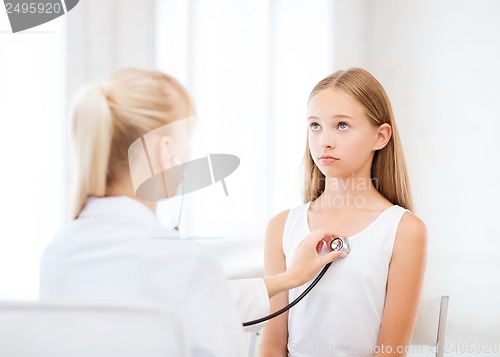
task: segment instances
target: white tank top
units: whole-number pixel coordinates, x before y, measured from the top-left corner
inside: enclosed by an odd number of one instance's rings
[[[368,226],[360,232],[348,238],[351,244],[351,251],[347,257],[333,262],[328,271],[309,294],[289,311],[288,324],[288,357],[317,356],[371,356],[375,354],[385,300],[388,271],[397,229],[402,216],[407,210],[395,204],[386,209]],[[310,231],[308,224],[307,213],[311,202],[290,209],[285,225],[283,236],[283,249],[288,267],[297,243],[305,238]],[[290,303],[309,286],[309,282],[300,287],[290,290],[289,295]]]

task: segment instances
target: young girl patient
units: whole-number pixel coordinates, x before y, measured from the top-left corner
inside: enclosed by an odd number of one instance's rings
[[[405,349],[410,342],[418,310],[425,268],[427,235],[424,223],[410,212],[413,208],[404,156],[387,94],[379,82],[368,72],[358,67],[336,72],[322,80],[314,87],[309,97],[307,112],[308,135],[305,156],[305,179],[304,204],[281,213],[271,219],[267,227],[265,253],[265,274],[270,275],[285,271],[291,260],[294,249],[307,232],[323,227],[339,236],[347,237],[352,245],[348,256],[333,263],[317,286],[298,304],[289,311],[270,321],[264,329],[260,349],[260,356],[406,356]],[[271,310],[277,310],[296,298],[310,283],[271,298]]]

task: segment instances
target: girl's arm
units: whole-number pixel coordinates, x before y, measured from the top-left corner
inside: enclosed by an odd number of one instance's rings
[[[397,231],[391,262],[389,268],[386,298],[378,342],[379,352],[374,356],[406,356],[405,347],[410,344],[413,331],[417,316],[421,295],[426,261],[427,239],[427,232],[424,223],[418,218],[409,213],[404,213]]]
[[[282,240],[284,227],[288,214],[288,210],[272,218],[268,224],[266,232],[265,243],[265,276],[275,275],[286,271],[286,266],[285,257],[282,248]],[[288,311],[268,321],[263,330],[259,352],[259,357],[285,357],[287,353],[288,323]],[[288,291],[277,294],[270,299],[270,308],[271,312],[277,311],[288,304]]]

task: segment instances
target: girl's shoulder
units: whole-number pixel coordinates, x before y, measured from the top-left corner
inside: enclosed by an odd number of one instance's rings
[[[421,233],[427,230],[425,224],[422,219],[421,219],[410,211],[408,210],[404,210],[406,211],[403,215],[400,222],[399,229],[402,231],[415,231]]]
[[[290,211],[290,209],[288,209],[272,217],[269,221],[267,227],[267,231],[268,235],[270,233],[272,237],[273,236],[277,235],[279,232],[281,237],[285,226],[285,224],[287,219]]]
[[[312,202],[306,202],[308,203],[298,205],[290,208],[279,213],[274,216],[269,220],[268,224],[268,228],[277,229],[275,230],[283,229],[289,216],[295,214],[300,214],[301,210],[304,210],[308,208],[311,203]]]
[[[395,248],[404,250],[408,249],[408,250],[425,248],[427,244],[427,229],[425,223],[418,217],[409,211],[406,211],[403,215],[399,224],[398,229],[396,235],[396,246]]]

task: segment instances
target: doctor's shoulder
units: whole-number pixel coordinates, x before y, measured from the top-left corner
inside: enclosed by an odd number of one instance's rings
[[[89,227],[84,220],[76,219],[77,220],[72,220],[65,223],[59,229],[54,235],[52,239],[50,240],[48,245],[49,247],[68,240],[72,240],[73,238],[78,237],[82,235],[86,235],[86,231],[87,231]]]

